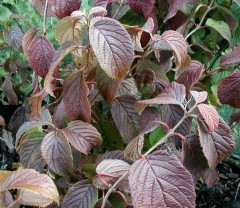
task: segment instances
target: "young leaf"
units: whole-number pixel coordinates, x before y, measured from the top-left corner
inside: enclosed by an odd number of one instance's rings
[[[217,111],[212,107],[206,104],[199,104],[198,106],[198,110],[199,110],[201,114],[209,128],[209,130],[213,132],[214,131],[217,129],[219,122],[219,116]]]
[[[29,0],[29,1],[38,11],[42,16],[44,15],[44,11],[46,2],[46,0]],[[50,17],[55,17],[55,15],[52,11],[50,6],[49,5],[47,9],[47,13],[46,15]]]
[[[50,177],[44,174],[40,174],[34,170],[30,169],[19,169],[19,170],[12,172],[12,174],[1,183],[0,188],[0,192],[7,191],[7,190],[20,189],[29,191],[47,198],[58,203],[59,203],[59,194],[56,187],[54,183]],[[1,175],[5,172],[4,171],[0,171]]]
[[[133,139],[138,134],[139,126],[139,116],[135,110],[134,107],[136,100],[134,97],[126,96],[116,98],[112,105],[111,111],[113,119],[119,131],[122,136],[124,141],[127,143]]]
[[[166,151],[160,150],[135,162],[130,168],[129,179],[133,205],[134,207],[143,208],[148,208],[171,207],[173,208],[178,207],[195,207],[195,190],[193,181],[190,173],[186,170],[178,159],[174,156],[169,155]]]
[[[74,121],[70,123],[69,123],[67,127],[63,129],[63,133],[67,139],[71,144],[74,147],[79,151],[87,155],[93,147],[99,144],[102,140],[101,136],[95,127],[92,126],[92,125],[82,121]]]
[[[237,47],[231,52],[230,53],[223,56],[222,57],[220,66],[224,67],[225,66],[239,64],[240,62],[240,46],[238,47]]]
[[[6,77],[3,83],[2,89],[7,98],[10,105],[18,105],[18,98],[14,90],[13,89],[12,85],[11,78],[9,75],[7,78]]]
[[[8,45],[15,49],[16,50],[20,50],[22,47],[22,39],[24,34],[23,33],[21,29],[17,26],[11,26],[10,30],[8,31],[3,30],[3,36]]]
[[[86,208],[92,208],[97,201],[98,199],[98,191],[96,187],[88,180],[82,180],[72,185],[66,194],[64,198],[62,203],[62,207],[71,208],[83,207]]]
[[[226,157],[230,156],[234,148],[235,143],[233,137],[231,133],[231,129],[229,127],[224,121],[220,119],[219,122],[218,128],[213,132],[209,132],[206,127],[204,123],[202,121],[198,121],[198,127],[200,142],[203,149],[203,152],[208,161],[208,163],[211,168],[215,168],[217,164],[223,160]]]
[[[194,99],[196,103],[200,103],[204,102],[207,98],[208,95],[206,91],[201,92],[195,91],[190,91],[190,92]]]
[[[129,35],[127,32],[119,22],[113,19],[108,18],[104,17],[97,17],[92,19],[90,23],[89,34],[90,42],[93,50],[97,58],[102,69],[111,77],[116,79],[120,79],[124,77],[129,70],[131,66],[133,60],[134,52],[133,48],[133,44]]]
[[[29,46],[25,55],[26,55],[29,62],[31,66],[37,75],[44,77],[47,75],[48,71],[54,56],[55,50],[51,42],[44,36],[38,36],[33,38]]]
[[[91,119],[91,108],[90,103],[87,96],[88,96],[89,90],[87,85],[83,76],[83,73],[79,71],[75,71],[68,76],[64,82],[63,89],[63,101],[65,105],[67,113],[70,117],[73,120],[77,120],[79,119],[85,122],[90,123]]]
[[[229,76],[223,79],[220,83],[218,89],[218,95],[220,102],[224,104],[228,104],[236,108],[240,108],[240,71],[236,70]]]
[[[142,154],[142,150],[144,142],[144,136],[140,135],[141,136],[138,136],[131,141],[130,142],[127,146],[124,152],[124,157],[128,159],[135,160],[139,159],[140,158]]]
[[[190,65],[187,70],[186,70],[180,75],[176,81],[177,82],[184,85],[188,89],[195,85],[198,81],[201,76],[201,75],[203,71],[204,67],[200,62],[196,61],[192,61]]]
[[[61,1],[55,0],[50,0],[50,2],[51,8],[53,12],[57,17],[61,19],[62,18],[67,17],[65,16],[70,16],[72,12],[80,9],[81,4],[82,0],[59,0]]]
[[[168,0],[169,7],[167,16],[165,17],[164,22],[165,22],[169,19],[176,15],[177,11],[180,9],[184,2],[184,0]]]
[[[46,135],[43,140],[41,145],[41,149],[42,155],[46,162],[49,168],[56,173],[60,175],[65,175],[73,173],[73,160],[71,148],[67,140],[64,136],[60,130],[57,131],[59,132],[51,132]]]
[[[131,9],[138,13],[139,14],[143,15],[146,19],[152,15],[153,10],[155,2],[155,0],[151,0],[147,1],[143,0],[129,0],[128,3]]]

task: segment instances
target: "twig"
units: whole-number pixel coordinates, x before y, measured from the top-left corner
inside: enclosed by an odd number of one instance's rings
[[[46,35],[46,19],[48,4],[48,0],[46,0],[45,5],[43,19],[43,34]]]

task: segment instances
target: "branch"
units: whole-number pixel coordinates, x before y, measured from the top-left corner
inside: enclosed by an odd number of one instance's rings
[[[48,0],[46,0],[45,5],[43,19],[43,34],[46,35],[46,19],[48,4]]]

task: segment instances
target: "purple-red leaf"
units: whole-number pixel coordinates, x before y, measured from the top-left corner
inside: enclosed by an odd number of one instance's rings
[[[186,170],[178,159],[174,156],[169,155],[166,151],[162,151],[160,150],[135,162],[130,168],[129,179],[130,186],[132,198],[133,206],[139,208],[154,208],[165,207],[176,208],[184,207],[195,208],[195,192],[194,183],[192,179],[191,174]]]
[[[83,73],[79,71],[75,71],[68,76],[64,82],[63,89],[63,101],[65,105],[67,113],[73,121],[74,120],[81,120],[85,122],[90,123],[91,119],[91,108],[90,103],[87,96],[88,96],[89,90],[87,85],[83,76]]]
[[[215,131],[217,129],[219,122],[219,116],[217,111],[212,107],[206,104],[199,104],[198,106],[198,110],[199,110],[201,114],[209,128],[210,131]]]
[[[152,15],[154,7],[155,1],[156,0],[148,0],[150,1],[142,0],[129,0],[128,3],[131,9],[138,13],[139,14],[143,15],[146,19]]]
[[[111,77],[116,79],[120,79],[124,77],[129,70],[131,66],[133,59],[134,55],[133,44],[129,35],[127,32],[119,22],[113,19],[108,18],[104,17],[97,17],[92,19],[90,23],[89,34],[90,42],[93,50],[97,58],[102,69]]]
[[[114,151],[108,152],[104,154],[97,158],[96,164],[98,165],[99,163],[106,159],[116,159],[123,160],[124,158],[124,154],[122,150],[116,150]]]
[[[124,157],[128,159],[135,160],[139,159],[140,158],[142,154],[142,150],[144,142],[144,136],[140,135],[141,136],[138,136],[131,141],[127,146],[124,152]]]
[[[48,71],[54,56],[55,51],[53,46],[51,42],[44,36],[38,36],[33,38],[28,48],[27,47],[27,51],[25,54],[31,66],[37,75],[44,77],[47,75]]]
[[[195,85],[198,81],[203,71],[204,67],[200,62],[196,61],[192,61],[190,65],[187,70],[186,70],[180,75],[176,81],[177,82],[184,85],[188,89]]]
[[[230,156],[234,148],[235,143],[233,137],[231,133],[231,129],[229,127],[224,121],[220,119],[218,127],[215,132],[209,132],[206,126],[202,121],[198,121],[198,126],[200,142],[203,149],[203,152],[208,161],[208,163],[211,168],[215,168],[217,164],[223,160],[226,157]]]
[[[67,128],[65,128],[63,129],[63,133],[67,139],[71,144],[74,147],[79,151],[87,155],[92,148],[100,143],[101,143],[102,139],[101,136],[95,127],[92,126],[92,125],[85,122],[78,120],[80,121],[74,121],[68,124]]]
[[[228,54],[223,56],[220,63],[222,63],[219,65],[223,67],[225,66],[239,64],[240,62],[240,46],[238,47],[236,47],[233,51]]]
[[[193,96],[194,99],[196,103],[200,103],[204,102],[207,98],[208,95],[206,91],[201,92],[195,91],[190,91],[192,96]]]
[[[21,29],[17,26],[12,26],[9,31],[5,31],[4,29],[3,34],[4,38],[8,45],[15,49],[16,50],[20,50],[22,47],[22,39],[24,34],[23,33]]]
[[[176,15],[177,12],[181,7],[185,1],[183,0],[167,0],[169,5],[168,13],[164,20],[165,23],[168,19],[169,19]]]
[[[50,2],[51,8],[53,12],[57,17],[61,19],[62,18],[68,16],[70,16],[72,12],[80,9],[81,4],[82,0],[50,0]]]
[[[44,15],[44,11],[46,2],[46,0],[29,0],[29,1],[38,11],[42,16]],[[52,11],[50,6],[48,4],[47,13],[47,14],[45,15],[50,16],[54,17],[55,15]]]
[[[96,187],[88,180],[82,180],[72,185],[66,194],[61,205],[61,207],[72,208],[82,207],[83,208],[92,208],[97,201],[98,199],[98,191]]]
[[[228,104],[236,108],[240,108],[240,71],[236,70],[229,76],[225,78],[221,81],[219,86],[218,89],[218,95],[220,102],[224,104]]]
[[[59,128],[64,128],[66,123],[69,119],[69,117],[67,113],[65,105],[63,101],[63,99],[58,106],[56,106],[55,110],[54,108],[53,121],[54,125],[55,125]]]
[[[12,78],[8,76],[5,80],[4,80],[2,89],[6,96],[8,100],[9,104],[14,105],[18,105],[18,98],[14,90],[13,89],[11,79]]]

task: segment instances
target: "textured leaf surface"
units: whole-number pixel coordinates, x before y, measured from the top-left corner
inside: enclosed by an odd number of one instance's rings
[[[184,0],[168,0],[169,7],[167,16],[165,17],[164,22],[165,22],[169,19],[176,15],[177,11],[180,9],[184,2]]]
[[[66,194],[63,200],[62,207],[71,208],[81,208],[79,207],[88,208],[92,208],[97,201],[98,199],[98,191],[96,187],[91,183],[91,181],[86,180],[82,180],[72,185]]]
[[[43,140],[41,145],[41,149],[42,155],[46,162],[49,168],[56,173],[60,175],[66,175],[73,172],[73,161],[71,148],[67,140],[60,131],[56,132],[51,132],[46,135]]]
[[[192,95],[196,103],[200,103],[204,102],[207,98],[208,95],[206,91],[201,92],[195,91],[191,91],[191,95]]]
[[[210,130],[211,131],[215,131],[217,129],[219,122],[219,116],[217,111],[212,107],[206,104],[199,104],[198,106],[198,110],[199,110],[201,114],[204,119]]]
[[[44,11],[46,2],[46,0],[29,0],[29,1],[38,11],[42,16],[44,15]],[[51,9],[51,8],[48,4],[47,15],[47,16],[51,16],[53,17],[55,16]]]
[[[20,50],[22,47],[22,39],[24,34],[23,33],[21,29],[17,26],[11,26],[10,30],[7,33],[4,29],[3,34],[4,38],[8,45],[15,49],[16,50]]]
[[[91,119],[91,108],[90,103],[87,96],[88,96],[89,90],[87,85],[83,76],[83,73],[79,71],[75,71],[68,76],[64,82],[63,89],[63,100],[68,114],[72,120],[77,120],[79,119],[85,122],[86,122],[90,123]]]
[[[87,155],[92,148],[100,143],[101,143],[102,139],[101,136],[95,127],[92,126],[92,125],[82,121],[74,121],[70,123],[69,123],[67,127],[68,128],[63,129],[63,132],[65,136],[71,144],[74,147],[79,151]]]
[[[147,1],[143,0],[129,0],[129,5],[131,9],[138,13],[143,15],[146,19],[151,16],[151,14],[153,11],[155,0],[151,0]]]
[[[31,66],[37,75],[44,77],[47,75],[49,67],[50,67],[55,51],[53,46],[51,42],[44,36],[38,36],[33,38],[29,46],[25,55],[26,55],[29,62]]]
[[[208,161],[208,163],[211,168],[215,168],[218,163],[220,162],[226,157],[230,156],[234,148],[235,143],[229,127],[224,121],[220,120],[218,128],[213,132],[209,132],[206,127],[204,123],[199,121],[198,124],[199,136],[201,145],[203,149],[204,154]]]
[[[142,150],[144,142],[144,136],[142,136],[140,135],[135,138],[129,143],[124,151],[124,157],[132,160],[136,160],[140,158],[142,154]]]
[[[66,110],[63,100],[62,100],[58,106],[56,108],[53,115],[53,121],[54,125],[55,125],[59,128],[64,128],[66,123],[69,119],[69,117]]]
[[[59,195],[56,187],[54,183],[50,177],[44,174],[40,174],[34,170],[30,169],[20,169],[16,171],[15,171],[7,178],[4,181],[0,186],[0,192],[15,189],[23,189],[40,195],[58,203],[59,201]]]
[[[115,150],[113,151],[112,151],[105,153],[99,157],[97,159],[96,163],[97,165],[103,161],[103,160],[108,159],[116,159],[123,160],[124,158],[124,154],[122,150]]]
[[[218,95],[220,102],[224,104],[228,104],[236,108],[240,108],[240,71],[234,71],[231,75],[225,78],[221,81],[219,86],[218,89]]]
[[[38,30],[39,29],[33,28],[29,30],[28,30],[24,35],[22,39],[22,41],[23,51],[27,59],[29,59],[27,58],[31,55],[26,53],[28,53],[28,48],[31,42],[36,34]]]
[[[80,9],[81,4],[82,0],[50,0],[50,2],[51,8],[53,12],[57,17],[61,19],[62,18],[68,16],[70,16],[72,12]]]
[[[118,97],[127,95],[135,97],[135,98],[139,98],[140,94],[138,91],[137,85],[136,84],[134,78],[127,78],[129,79],[124,79],[121,83],[120,87],[117,94]]]
[[[119,22],[113,19],[108,18],[104,17],[96,17],[91,20],[90,25],[89,32],[90,42],[93,50],[97,58],[102,69],[111,77],[116,79],[120,79],[124,77],[129,70],[131,66],[133,59],[134,53],[133,48],[133,44],[129,35],[127,32]]]
[[[183,166],[179,160],[174,156],[169,155],[166,151],[156,151],[156,152],[137,161],[131,166],[129,176],[130,190],[131,188],[133,206],[140,208],[150,208],[169,207],[173,208],[188,207],[195,207],[195,191],[194,184],[192,178],[190,174]]]
[[[14,90],[13,89],[12,83],[11,81],[11,77],[9,76],[4,80],[3,84],[2,89],[5,94],[10,105],[18,105],[18,98]]]
[[[123,138],[123,140],[127,143],[133,139],[137,134],[139,129],[139,116],[135,110],[134,107],[136,100],[134,97],[127,96],[123,96],[118,98],[113,102],[111,110],[112,116],[115,123],[119,131]]]
[[[221,66],[226,66],[230,65],[239,64],[240,62],[240,47],[236,47],[233,51],[228,54],[223,56],[221,60]]]

